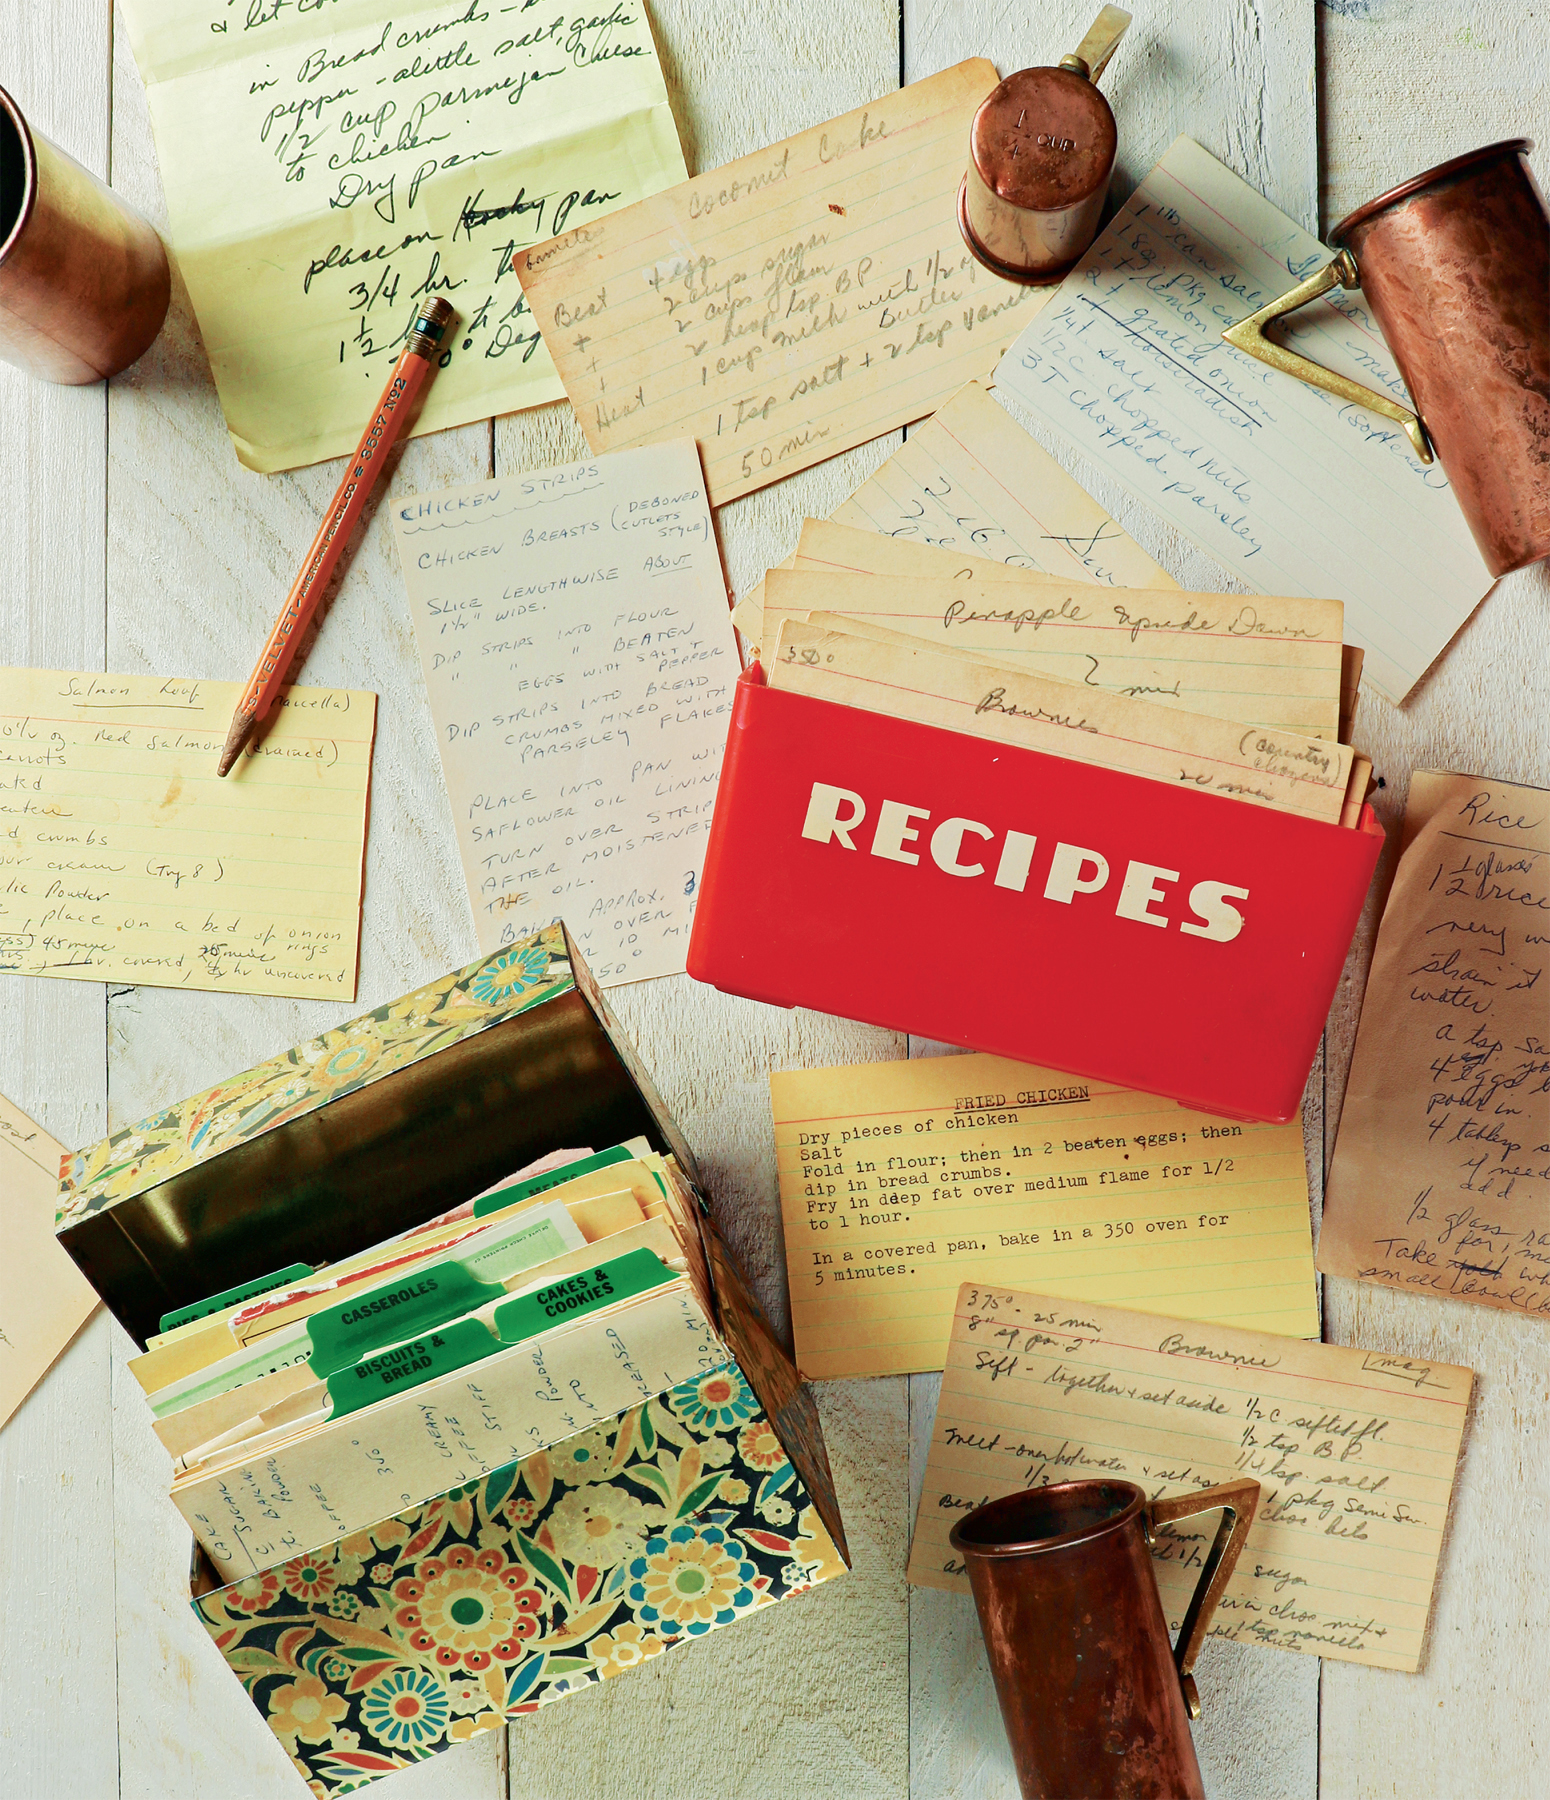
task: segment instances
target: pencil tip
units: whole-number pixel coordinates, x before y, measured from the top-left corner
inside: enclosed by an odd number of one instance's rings
[[[251,736],[256,724],[255,714],[240,709],[234,717],[218,763],[217,777],[225,777]]]

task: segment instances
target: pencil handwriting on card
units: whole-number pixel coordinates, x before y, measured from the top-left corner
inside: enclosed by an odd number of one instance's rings
[[[828,613],[875,622],[963,652],[1004,658],[1041,675],[1190,712],[1335,739],[1339,715],[1342,610],[1339,602],[1141,590],[1109,591],[992,566],[996,572],[970,590],[960,568],[949,578],[891,570],[886,578],[809,567],[807,545],[843,536],[885,546],[884,558],[846,552],[853,562],[921,557],[921,548],[827,524],[804,532],[795,570],[770,570],[764,585],[765,610]]]
[[[592,448],[601,451],[693,434],[700,443],[711,501],[718,505],[933,411],[1009,343],[1031,291],[987,274],[970,256],[957,229],[955,206],[971,117],[997,79],[990,63],[973,59],[895,93],[516,257],[514,265]]]
[[[931,417],[912,428],[904,444],[832,515],[832,523],[898,542],[901,547],[968,554],[1023,571],[1106,586],[1168,588],[1178,585],[977,382],[969,382]],[[740,600],[733,621],[754,643],[759,642],[762,582]],[[794,557],[778,566],[796,567]]]
[[[971,382],[929,419],[911,431],[904,445],[832,515],[835,523],[853,525],[901,539],[963,550],[1020,567],[1109,586],[1169,587],[1177,584],[1071,476],[976,382]]]
[[[878,643],[829,626],[784,618],[768,663],[770,686],[866,710],[969,733],[1228,798],[1338,823],[1345,799],[1353,751],[1337,743],[1167,708],[1142,698],[1085,687],[939,650],[930,644]]]
[[[1550,875],[1550,791],[1473,776],[1417,771],[1412,778],[1401,857],[1379,930],[1328,1185],[1319,1254],[1323,1270],[1432,1297],[1460,1300],[1550,1319]]]
[[[1247,1544],[1222,1598],[1210,1635],[1404,1671],[1419,1665],[1473,1377],[1466,1368],[1140,1313],[1007,1289],[999,1284],[961,1286],[909,1562],[910,1582],[967,1593],[968,1580],[947,1536],[954,1519],[988,1498],[1086,1475],[1131,1480],[1154,1499],[1248,1475],[1261,1483],[1261,1500]],[[1160,1527],[1152,1555],[1166,1617],[1176,1632],[1210,1548],[1214,1519]]]
[[[347,690],[293,688],[277,701],[268,730],[223,782],[214,770],[241,684],[176,678],[4,669],[0,682],[0,967],[30,975],[348,1000],[355,992],[367,797],[377,697]]]
[[[176,247],[235,446],[247,465],[270,471],[349,452],[406,334],[405,312],[434,295],[452,300],[463,323],[415,429],[433,430],[557,398],[562,390],[511,268],[515,251],[681,180],[686,173],[644,5],[632,0],[587,13],[470,6],[459,0],[343,0],[327,7],[262,0],[235,12],[222,0],[128,0],[128,29],[146,85]]]
[[[1324,247],[1192,141],[1181,136],[1002,361],[996,382],[1083,453],[1091,456],[1256,592],[1333,596],[1346,602],[1349,638],[1366,651],[1368,681],[1389,699],[1402,700],[1491,584],[1440,468],[1419,465],[1401,428],[1286,377],[1222,342],[1220,333],[1328,257]],[[1337,305],[1312,309],[1288,329],[1314,359],[1371,386],[1374,380],[1406,398],[1395,364],[1359,295],[1342,295]]]
[[[407,498],[395,504],[395,527],[480,945],[491,951],[564,914],[597,978],[607,986],[682,971],[716,790],[737,659],[716,543],[694,444],[682,440],[471,487]]]

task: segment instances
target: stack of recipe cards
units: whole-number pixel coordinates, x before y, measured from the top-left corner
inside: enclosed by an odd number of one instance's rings
[[[421,1229],[254,1297],[241,1290],[167,1318],[167,1329],[130,1366],[149,1396],[158,1435],[174,1457],[173,1498],[223,1579],[236,1580],[344,1535],[577,1431],[724,1361],[689,1191],[674,1163],[637,1140],[536,1173],[526,1172]]]
[[[1203,791],[1329,823],[1357,825],[1369,768],[1335,737],[1340,671],[1338,627],[1325,641],[1327,737],[1266,722],[1263,715],[1301,699],[1277,670],[1251,694],[1247,670],[1238,691],[1221,701],[1234,712],[1207,711],[1193,692],[1185,699],[1185,658],[1170,684],[1111,675],[1103,685],[1060,678],[991,639],[992,647],[931,644],[868,618],[827,610],[777,611],[792,582],[807,602],[849,599],[859,589],[855,581],[772,570],[766,582],[764,656],[770,687]],[[970,584],[890,580],[858,584],[902,607],[939,607],[951,630],[959,600],[975,591]],[[983,615],[982,630],[1011,634],[1018,615],[1053,625],[1062,601],[1047,585],[1009,606],[987,585],[993,604],[968,608]],[[1163,596],[1178,636],[1188,638],[1187,616],[1192,597],[1174,592]],[[1121,630],[1104,641],[1138,642],[1140,631]],[[907,592],[911,585],[931,592],[918,602]],[[1243,604],[1232,597],[1217,597],[1229,611]],[[1264,674],[1278,661],[1274,651],[1264,659]],[[1091,651],[1073,652],[1092,665]]]

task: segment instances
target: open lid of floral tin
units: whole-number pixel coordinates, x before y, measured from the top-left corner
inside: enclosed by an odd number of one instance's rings
[[[314,1267],[339,1260],[459,1205],[559,1145],[611,1145],[640,1135],[697,1181],[694,1161],[562,925],[558,923],[217,1084],[64,1159],[56,1220],[57,1238],[141,1347],[170,1311],[300,1262]]]

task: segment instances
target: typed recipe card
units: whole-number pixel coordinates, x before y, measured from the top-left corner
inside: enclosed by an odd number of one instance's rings
[[[1074,1300],[1100,1300],[1300,1336],[1318,1333],[1301,1124],[1239,1124],[1208,1117],[1168,1100],[974,1053],[772,1074],[776,1145],[797,1361],[807,1375],[821,1379],[942,1369],[959,1285],[963,1280],[1011,1280]]]

